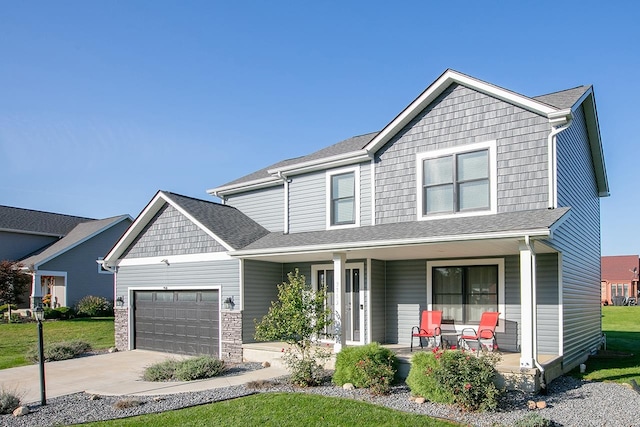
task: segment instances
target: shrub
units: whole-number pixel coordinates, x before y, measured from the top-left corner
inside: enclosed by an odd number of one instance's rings
[[[177,380],[180,381],[188,381],[209,378],[220,375],[225,369],[224,361],[215,358],[210,356],[202,356],[195,358],[187,359],[182,361],[178,361],[174,359],[168,359],[162,362],[157,363],[146,368],[143,374],[143,380],[156,382]]]
[[[113,308],[110,301],[103,297],[89,295],[82,298],[76,305],[75,310],[79,316],[95,317],[104,316],[113,316]]]
[[[146,368],[143,374],[143,380],[147,381],[158,382],[165,381],[169,381],[173,380],[175,372],[179,362],[174,359],[168,359],[164,361],[157,363]]]
[[[175,374],[175,378],[180,381],[188,381],[213,377],[217,376],[224,371],[225,365],[223,361],[210,356],[199,357],[185,360],[178,364]]]
[[[412,395],[421,396],[433,402],[449,404],[455,403],[453,393],[441,386],[434,374],[438,366],[437,360],[434,352],[420,352],[414,354],[411,360],[411,368],[405,382],[410,388]]]
[[[61,317],[61,313],[49,307],[44,307],[44,318],[47,319],[58,319]]]
[[[43,350],[45,361],[57,361],[71,359],[92,350],[90,344],[82,341],[71,341],[69,342],[62,342],[46,344]],[[34,362],[38,362],[39,350],[37,346],[35,346],[28,352],[27,357],[30,360]]]
[[[17,310],[17,305],[15,304],[2,304],[4,305],[0,305],[0,313],[3,313],[9,310],[9,307],[11,307],[11,310]]]
[[[515,422],[514,427],[547,427],[551,426],[551,421],[543,417],[536,413],[530,413]]]
[[[20,406],[20,398],[14,394],[3,389],[0,392],[0,414],[11,414],[14,410]]]
[[[67,307],[59,307],[53,310],[59,313],[59,318],[62,320],[66,320],[73,319],[76,315],[75,311],[73,308]]]
[[[486,353],[477,357],[468,352],[454,350],[448,351],[435,349],[431,352],[419,353],[411,361],[421,360],[420,363],[413,363],[407,382],[413,394],[420,395],[432,401],[443,403],[454,403],[464,410],[490,410],[496,408],[500,392],[494,384],[496,356],[492,353]],[[417,356],[421,353],[425,356]]]
[[[319,385],[323,382],[325,375],[325,371],[323,367],[323,362],[329,357],[329,353],[321,349],[316,350],[315,356],[303,357],[298,353],[287,349],[283,355],[283,359],[290,372],[290,382],[295,385],[301,387],[306,387]]]
[[[397,369],[397,359],[392,351],[381,346],[377,343],[371,343],[364,346],[351,347],[345,348],[337,355],[335,372],[333,378],[334,383],[341,386],[346,383],[350,383],[359,388],[367,388],[374,394],[385,394],[389,392],[391,383],[392,383]]]

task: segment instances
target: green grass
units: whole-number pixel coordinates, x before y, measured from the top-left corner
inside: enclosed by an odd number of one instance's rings
[[[592,357],[586,362],[587,370],[585,374],[573,373],[576,377],[599,381],[611,381],[621,383],[628,383],[633,379],[640,384],[640,306],[604,306],[602,310],[602,329],[607,339],[607,352],[603,352],[604,356]]]
[[[64,321],[47,321],[43,323],[43,337],[45,345],[49,343],[77,340],[84,341],[90,344],[93,349],[104,349],[114,346],[114,318],[81,318]],[[18,324],[0,324],[0,369],[22,366],[31,364],[26,355],[29,349],[37,345],[37,323],[20,323]]]
[[[201,426],[296,426],[358,426],[362,425],[379,426],[459,426],[460,424],[415,414],[406,413],[367,403],[348,399],[297,393],[263,393],[232,400],[184,409],[123,419],[85,424],[87,426],[171,426],[178,425],[182,427]]]

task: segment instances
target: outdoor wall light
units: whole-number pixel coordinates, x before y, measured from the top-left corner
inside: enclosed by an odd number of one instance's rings
[[[118,296],[116,299],[116,303],[118,307],[122,307],[124,304],[124,300],[123,296]]]
[[[226,298],[223,303],[224,309],[229,310],[233,310],[233,309],[235,305],[234,301],[233,296]]]

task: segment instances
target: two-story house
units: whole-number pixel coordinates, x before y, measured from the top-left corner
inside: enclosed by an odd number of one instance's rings
[[[587,85],[538,97],[527,97],[448,69],[379,132],[356,136],[301,158],[286,160],[210,190],[222,205],[159,191],[105,259],[106,267],[116,269],[116,296],[123,304],[116,312],[117,346],[122,349],[145,348],[183,353],[209,353],[237,361],[242,359],[242,345],[254,341],[254,319],[260,319],[277,296],[276,285],[297,267],[315,288],[326,284],[337,327],[336,352],[344,346],[376,342],[409,345],[411,331],[423,309],[443,309],[445,322],[451,331],[478,324],[482,311],[500,311],[497,338],[501,350],[519,353],[520,368],[536,369],[540,354],[559,356],[564,372],[582,362],[600,344],[600,197],[609,195],[593,89]]]

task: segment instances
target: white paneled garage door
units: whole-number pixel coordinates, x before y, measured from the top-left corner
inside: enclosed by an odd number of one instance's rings
[[[186,290],[182,291],[145,290],[134,292],[134,336],[135,348],[190,355],[210,355],[218,357],[220,348],[219,307],[219,290]]]

